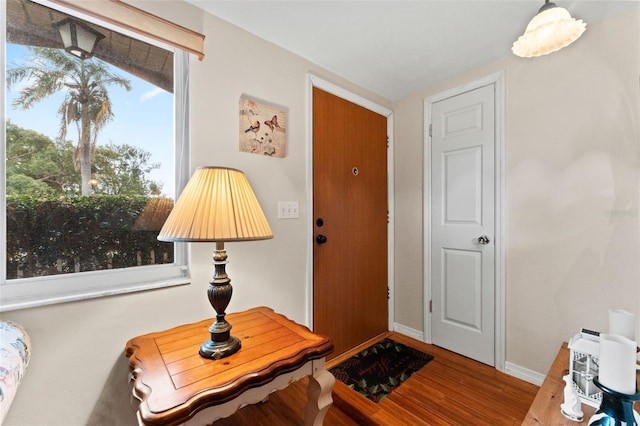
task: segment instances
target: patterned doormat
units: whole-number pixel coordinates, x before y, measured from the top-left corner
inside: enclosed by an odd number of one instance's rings
[[[330,369],[335,378],[372,401],[377,403],[381,401],[427,363],[434,359],[433,356],[389,339],[384,339]]]

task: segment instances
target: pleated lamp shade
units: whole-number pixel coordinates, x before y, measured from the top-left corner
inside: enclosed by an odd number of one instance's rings
[[[586,28],[586,24],[581,20],[577,20],[572,17],[566,9],[557,6],[553,3],[546,0],[546,3],[540,9],[537,15],[531,20],[526,29],[524,34],[517,39],[512,46],[512,50],[515,55],[522,57],[535,57],[551,53],[561,49],[572,43],[582,35]]]
[[[215,242],[260,240],[272,238],[272,232],[255,195],[244,173],[235,169],[219,167],[200,167],[193,174],[163,226],[158,236],[158,240],[172,242]]]

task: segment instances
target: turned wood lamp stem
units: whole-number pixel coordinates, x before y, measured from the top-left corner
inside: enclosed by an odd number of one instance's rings
[[[226,313],[225,311],[231,299],[233,290],[230,281],[231,281],[226,272],[227,256],[223,241],[217,241],[213,257],[214,274],[207,292],[211,305],[216,312],[216,320],[209,329],[211,339],[202,344],[199,351],[200,355],[209,359],[219,359],[230,355],[238,351],[241,346],[240,339],[230,335],[232,326],[225,318]]]

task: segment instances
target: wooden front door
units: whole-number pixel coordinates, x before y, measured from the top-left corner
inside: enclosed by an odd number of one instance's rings
[[[315,332],[329,336],[335,344],[334,357],[388,330],[388,311],[387,218],[388,214],[387,183],[387,121],[386,117],[314,87],[313,92],[313,219],[314,223],[313,278],[313,327]]]

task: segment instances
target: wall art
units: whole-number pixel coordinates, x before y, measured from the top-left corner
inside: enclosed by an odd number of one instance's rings
[[[244,95],[240,97],[239,106],[239,148],[241,152],[245,152],[273,157],[282,158],[286,157],[286,136],[287,116],[286,109],[260,101]]]

